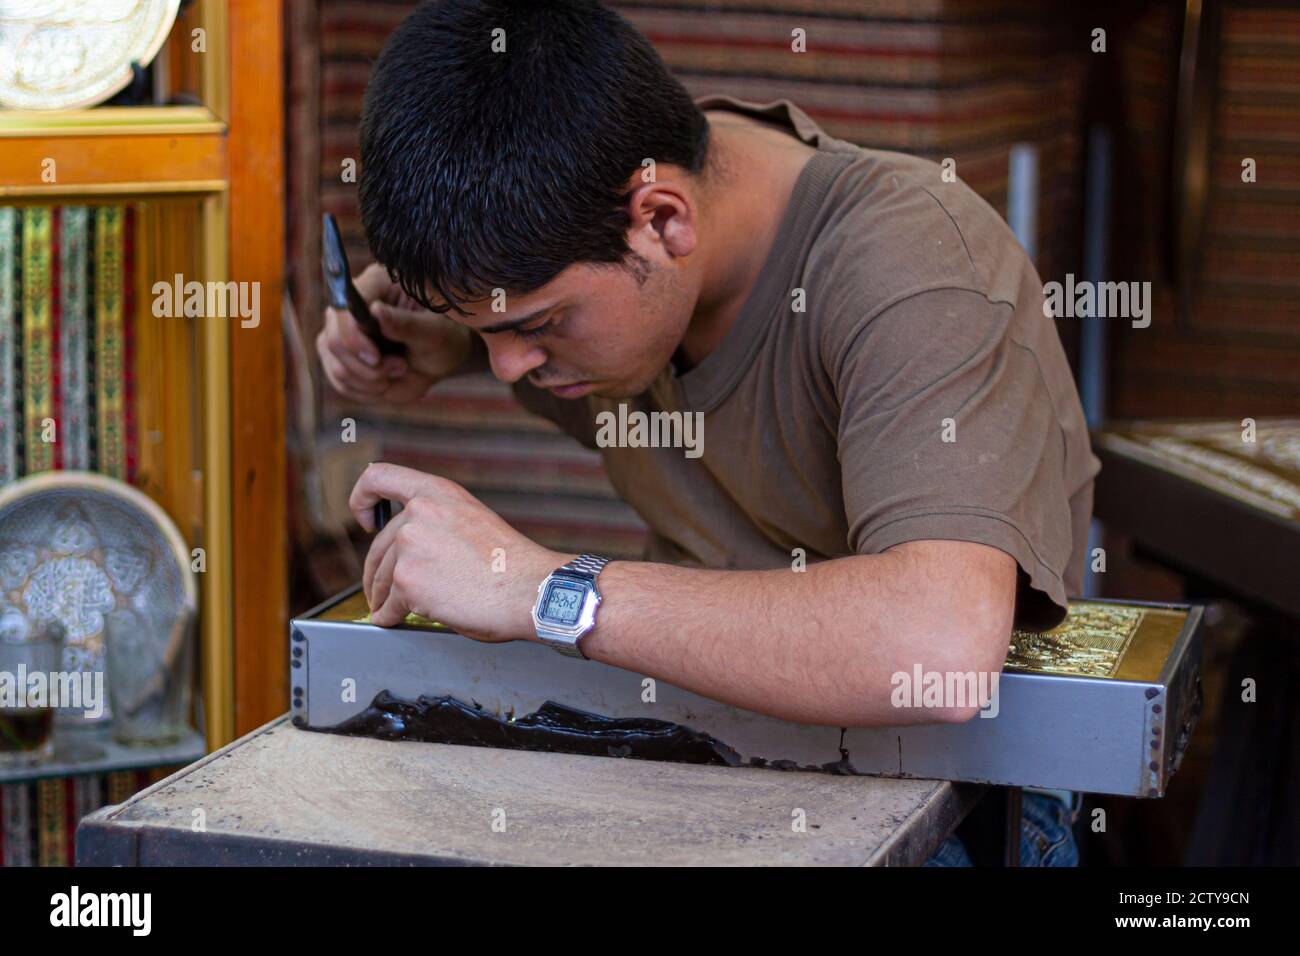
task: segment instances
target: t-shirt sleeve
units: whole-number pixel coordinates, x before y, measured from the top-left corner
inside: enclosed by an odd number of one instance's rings
[[[838,444],[850,546],[855,553],[878,553],[903,542],[928,538],[984,543],[1014,556],[1021,570],[1016,612],[1017,625],[1041,629],[1062,621],[1068,601],[1062,580],[1073,548],[1071,512],[1065,470],[1065,439],[1035,352],[1013,338],[1013,308],[966,289],[939,289],[914,294],[872,316],[834,319],[823,332],[821,351],[840,409]]]

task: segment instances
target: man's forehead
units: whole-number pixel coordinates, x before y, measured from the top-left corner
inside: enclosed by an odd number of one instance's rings
[[[481,299],[457,303],[462,313],[452,310],[445,314],[462,324],[478,329],[505,321],[516,321],[539,316],[565,303],[576,288],[581,288],[585,279],[577,273],[582,267],[574,265],[567,268],[543,287],[528,293],[511,293],[501,290]]]
[[[459,302],[460,313],[453,310],[447,313],[450,318],[471,328],[480,329],[503,322],[515,322],[544,314],[559,304],[559,297],[554,294],[543,295],[541,290],[526,296],[517,296],[504,293],[472,302]]]

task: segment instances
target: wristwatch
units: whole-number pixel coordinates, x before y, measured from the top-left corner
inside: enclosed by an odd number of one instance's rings
[[[596,585],[597,576],[610,560],[590,554],[581,554],[572,561],[554,571],[538,586],[538,599],[532,611],[536,634],[540,641],[567,656],[588,660],[578,645],[579,640],[595,627],[595,611],[603,599]]]

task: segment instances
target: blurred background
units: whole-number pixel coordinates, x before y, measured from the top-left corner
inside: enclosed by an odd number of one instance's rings
[[[329,391],[314,355],[324,304],[320,265],[322,213],[338,217],[355,273],[369,261],[357,203],[358,121],[371,63],[414,3],[385,0],[201,0],[180,4],[163,45],[110,100],[50,110],[0,109],[0,273],[10,277],[0,304],[21,373],[5,391],[0,485],[46,469],[96,469],[145,490],[215,561],[202,578],[197,718],[210,748],[283,713],[288,696],[286,620],[357,581],[367,542],[346,511],[347,492],[367,462],[383,458],[461,482],[523,532],[554,549],[638,556],[645,528],[607,483],[598,457],[515,405],[508,387],[483,374],[442,383],[426,401],[402,407],[355,406]],[[1148,0],[1081,5],[1024,0],[652,0],[611,3],[650,39],[693,96],[716,92],[761,102],[788,97],[833,135],[863,145],[955,161],[957,175],[1008,219],[1046,282],[1079,279],[1152,282],[1152,324],[1066,318],[1057,321],[1093,426],[1127,433],[1166,419],[1212,420],[1217,428],[1253,420],[1298,476],[1300,404],[1300,11],[1294,3]],[[1095,546],[1105,551],[1105,572],[1090,577],[1089,593],[1153,601],[1208,602],[1204,715],[1168,797],[1157,801],[1097,800],[1110,825],[1085,847],[1085,864],[1300,861],[1300,676],[1295,576],[1297,513],[1270,514],[1255,539],[1250,524],[1189,511],[1187,525],[1218,520],[1220,557],[1237,534],[1284,577],[1261,584],[1238,562],[1202,558],[1177,521],[1150,527],[1155,501],[1175,501],[1173,492],[1109,461],[1099,481]],[[67,863],[76,817],[162,776],[164,765],[0,783],[5,863]],[[79,458],[23,440],[51,388],[48,412],[58,418],[66,323],[81,308],[94,317],[83,373],[112,399],[85,404],[86,451]],[[152,283],[177,273],[260,283],[261,324],[179,323],[151,315]],[[1275,677],[1269,696],[1245,715],[1220,703],[1245,675]],[[84,276],[90,303],[68,281],[68,262]],[[792,29],[806,30],[807,52],[791,53]],[[40,178],[45,157],[58,159],[58,180]],[[83,235],[81,259],[59,251]],[[43,321],[31,318],[42,297],[51,303]]]

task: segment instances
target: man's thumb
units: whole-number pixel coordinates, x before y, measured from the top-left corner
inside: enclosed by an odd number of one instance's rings
[[[409,326],[406,315],[401,311],[386,303],[376,302],[371,304],[371,312],[378,322],[381,330],[386,337],[398,341],[405,341]]]

